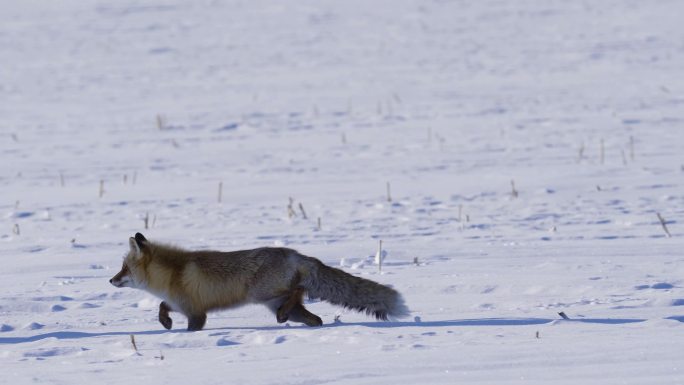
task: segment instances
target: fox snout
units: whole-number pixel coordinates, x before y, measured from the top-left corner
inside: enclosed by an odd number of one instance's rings
[[[124,287],[125,285],[123,280],[121,279],[116,279],[117,277],[115,276],[109,280],[110,284],[111,284],[116,287]]]
[[[120,272],[110,279],[109,282],[114,286],[119,288],[124,287],[128,287],[132,286],[132,284],[129,270],[125,263],[124,264]]]

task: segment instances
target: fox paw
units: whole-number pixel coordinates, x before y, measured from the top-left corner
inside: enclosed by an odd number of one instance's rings
[[[279,314],[276,315],[277,321],[279,323],[283,323],[289,320],[289,315],[287,314],[280,314],[280,311]]]
[[[322,326],[323,323],[321,318],[317,316],[313,315],[313,316],[308,318],[303,322],[308,326],[313,327]]]
[[[170,317],[166,316],[167,317],[159,317],[159,321],[165,329],[170,330],[172,327],[172,320]]]

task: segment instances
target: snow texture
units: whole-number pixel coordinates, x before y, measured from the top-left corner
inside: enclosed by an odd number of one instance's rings
[[[681,338],[684,327],[684,75],[684,2],[611,0],[431,1],[385,0],[201,1],[3,1],[0,17],[0,261],[0,384],[144,383],[153,384],[684,384]],[[230,250],[263,246],[288,246],[356,275],[390,285],[403,294],[412,316],[395,322],[383,322],[321,302],[309,301],[306,306],[324,320],[321,328],[279,323],[263,305],[210,314],[204,331],[185,332],[186,320],[174,312],[174,329],[168,332],[157,322],[158,299],[140,290],[114,288],[107,281],[119,270],[129,237],[139,231],[151,239],[191,248]],[[380,273],[374,259],[380,239],[387,251]]]

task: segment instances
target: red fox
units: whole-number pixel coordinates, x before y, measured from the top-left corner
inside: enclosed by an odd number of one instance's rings
[[[138,233],[129,239],[130,250],[124,258],[122,270],[109,281],[115,287],[130,287],[145,290],[163,299],[159,307],[159,321],[168,330],[173,324],[168,312],[177,311],[188,317],[188,331],[202,330],[206,322],[207,312],[235,307],[249,303],[260,303],[266,305],[276,316],[277,322],[282,323],[289,320],[312,326],[322,326],[322,319],[309,311],[302,304],[304,294],[374,316],[382,320],[407,316],[409,312],[400,294],[390,287],[352,275],[324,264],[316,258],[305,256],[292,249],[282,248],[260,248],[249,250],[227,252],[211,251],[189,251],[147,240],[142,234]]]

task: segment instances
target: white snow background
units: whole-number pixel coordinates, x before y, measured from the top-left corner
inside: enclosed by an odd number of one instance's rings
[[[611,0],[429,1],[381,0],[220,1],[2,0],[0,18],[0,384],[143,383],[150,384],[684,384],[684,189],[684,2]],[[166,332],[156,319],[159,300],[142,291],[115,288],[107,282],[118,271],[130,237],[139,230],[151,239],[187,247],[230,250],[283,244],[354,274],[391,285],[403,294],[413,314],[398,322],[382,322],[317,301],[306,305],[325,320],[322,328],[278,323],[266,307],[253,305],[209,315],[206,330],[188,334],[184,317],[173,312],[174,329]],[[380,239],[385,252],[381,274],[374,260]],[[287,217],[290,196],[297,216]],[[657,214],[662,217],[672,237],[667,236]]]

